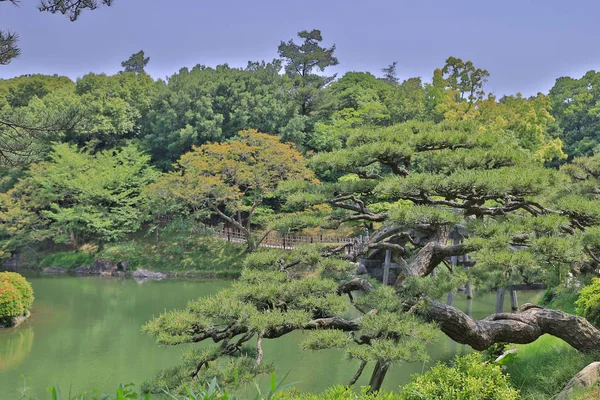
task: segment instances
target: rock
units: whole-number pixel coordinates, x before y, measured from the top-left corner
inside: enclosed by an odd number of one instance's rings
[[[581,388],[585,388],[596,385],[596,384],[600,378],[600,362],[593,362],[587,366],[576,375],[569,381],[565,387],[555,398],[555,400],[569,400],[572,396],[572,392],[576,389]]]
[[[26,313],[20,316],[2,320],[1,318],[0,321],[0,328],[10,328],[18,326],[20,324],[30,316],[31,314],[28,310]]]
[[[45,274],[55,275],[64,274],[68,273],[68,270],[64,268],[58,267],[47,267],[49,268],[45,268],[41,271]]]
[[[123,271],[116,271],[112,273],[112,276],[117,277],[125,277],[126,275],[127,274]]]
[[[20,260],[20,253],[17,252],[12,254],[11,258],[10,258],[4,262],[4,267],[8,269],[8,270],[15,271],[19,268]]]
[[[83,265],[79,267],[78,267],[74,270],[75,274],[80,275],[90,275],[91,273],[91,267],[88,265]]]
[[[163,279],[167,277],[168,276],[164,274],[159,272],[154,272],[143,269],[137,269],[137,270],[133,272],[133,277],[137,279],[139,278],[142,279],[150,279],[159,280]]]
[[[118,271],[127,271],[130,269],[130,265],[129,261],[125,260],[120,260],[122,261],[118,261],[117,264]]]
[[[360,275],[368,273],[368,272],[364,264],[365,263],[357,262],[356,265],[357,265],[356,270],[356,274],[358,274]]]
[[[99,258],[94,260],[90,270],[90,274],[95,275],[111,276],[113,272],[117,271],[118,268],[116,263],[107,259]]]
[[[518,352],[518,350],[517,348],[513,348],[506,351],[494,360],[493,363],[497,363],[505,358],[510,354],[514,354]]]

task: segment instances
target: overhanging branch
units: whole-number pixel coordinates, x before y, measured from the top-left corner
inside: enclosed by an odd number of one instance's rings
[[[517,313],[498,313],[481,320],[476,320],[454,307],[435,301],[430,300],[422,309],[418,309],[416,313],[431,322],[435,322],[445,334],[458,343],[467,344],[477,350],[484,350],[496,343],[505,342],[522,344],[531,343],[544,334],[549,334],[565,341],[578,350],[584,352],[600,350],[600,331],[590,324],[586,319],[559,311],[533,305],[528,303],[523,305]]]

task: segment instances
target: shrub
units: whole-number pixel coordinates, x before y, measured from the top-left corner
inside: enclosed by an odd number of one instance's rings
[[[6,279],[0,280],[0,320],[8,320],[23,315],[24,311],[22,300],[22,296],[19,290]]]
[[[594,278],[591,284],[582,288],[580,295],[575,304],[576,304],[578,313],[582,314],[588,321],[597,327],[600,326],[600,279]]]
[[[33,290],[30,283],[21,275],[15,272],[4,272],[0,274],[0,281],[7,280],[11,284],[21,293],[22,297],[22,302],[24,311],[28,311],[31,307],[34,299]]]
[[[511,386],[507,376],[503,375],[500,366],[481,361],[480,355],[476,352],[462,357],[457,357],[450,366],[440,363],[424,374],[414,376],[413,381],[402,387],[400,397],[407,400],[427,399],[454,400],[507,400],[520,398],[519,392]]]

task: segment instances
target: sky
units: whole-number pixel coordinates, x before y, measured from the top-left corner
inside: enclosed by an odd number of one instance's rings
[[[501,0],[444,0],[306,0],[302,1],[276,0],[167,0],[114,0],[112,6],[84,12],[78,21],[71,23],[67,17],[39,12],[36,8],[37,0],[22,0],[17,8],[7,2],[0,2],[0,29],[18,32],[22,55],[7,66],[0,66],[0,79],[35,73],[66,75],[74,79],[90,72],[113,74],[121,69],[120,63],[141,49],[151,58],[146,71],[155,78],[166,78],[182,68],[201,64],[211,66],[226,63],[235,67],[245,67],[248,61],[271,60],[277,57],[277,47],[282,40],[289,41],[301,30],[321,29],[324,46],[336,45],[335,54],[341,63],[325,72],[342,74],[348,71],[368,71],[380,77],[382,68],[396,60],[400,79],[418,76],[429,82],[434,69],[443,67],[446,57],[453,56],[472,61],[476,67],[487,69],[491,75],[484,89],[497,95],[522,93],[527,96],[548,91],[559,76],[581,77],[587,70],[600,69],[600,22],[600,3],[596,0]]]

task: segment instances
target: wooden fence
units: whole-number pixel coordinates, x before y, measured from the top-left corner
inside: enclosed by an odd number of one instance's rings
[[[251,231],[255,240],[263,239],[259,245],[259,247],[286,249],[293,249],[297,246],[303,244],[310,244],[315,243],[337,245],[348,243],[352,247],[357,243],[362,241],[361,239],[344,237],[326,234],[311,235],[291,234],[282,235],[272,231],[268,233],[264,231]],[[243,243],[247,240],[246,236],[241,230],[225,226],[205,226],[205,229],[210,229],[217,236],[230,242]]]

